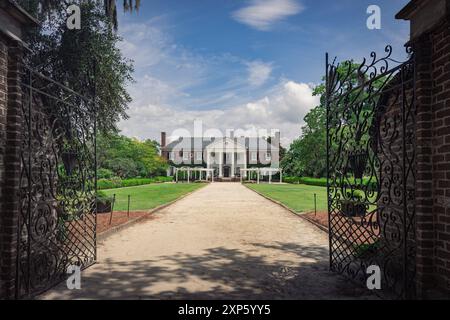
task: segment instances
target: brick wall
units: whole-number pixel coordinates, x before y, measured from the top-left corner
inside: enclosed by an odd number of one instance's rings
[[[416,261],[416,275],[417,283],[416,287],[419,296],[423,296],[429,285],[432,281],[433,265],[434,230],[432,200],[432,182],[433,178],[432,165],[432,136],[433,132],[432,119],[433,118],[431,104],[432,85],[431,76],[431,44],[429,36],[423,36],[413,44],[413,48],[416,55],[416,106],[417,110],[416,123],[416,157],[417,161],[416,170],[416,236],[417,240]]]
[[[0,206],[1,210],[0,221],[0,297],[13,298],[15,291],[15,267],[17,243],[18,195],[18,191],[20,167],[20,155],[19,151],[21,146],[21,90],[20,86],[22,49],[19,44],[15,44],[0,36],[0,150]]]
[[[4,163],[4,157],[6,135],[6,121],[7,99],[7,56],[8,52],[7,41],[0,37],[0,182],[3,181],[5,172]],[[3,269],[3,260],[2,255],[4,242],[2,240],[4,232],[3,227],[3,214],[0,214],[0,274]],[[1,183],[0,186],[0,212],[3,212],[1,205],[3,201],[4,195]],[[4,294],[4,287],[1,275],[0,278],[0,299]]]
[[[4,173],[2,183],[2,199],[1,203],[2,221],[2,231],[1,235],[2,249],[1,255],[2,259],[1,275],[3,288],[3,296],[10,298],[14,297],[15,291],[16,260],[17,244],[17,234],[19,210],[19,185],[21,162],[20,156],[22,128],[22,116],[21,105],[22,93],[20,84],[22,68],[22,58],[23,52],[22,47],[18,44],[10,43],[8,49],[7,72],[7,92],[6,135],[4,153]]]
[[[412,44],[417,57],[416,69],[417,123],[416,135],[417,153],[416,215],[417,245],[417,290],[420,297],[428,298],[441,293],[450,294],[450,25],[448,17],[435,28],[418,38],[414,40]]]
[[[432,138],[433,172],[433,208],[435,228],[435,248],[434,269],[437,285],[450,293],[450,17],[436,29],[431,33],[432,51],[431,55],[432,59],[431,71],[432,79],[432,92],[433,134]]]

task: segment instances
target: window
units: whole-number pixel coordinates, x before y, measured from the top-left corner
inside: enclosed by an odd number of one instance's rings
[[[174,161],[175,159],[175,153],[174,152],[170,152],[169,155],[169,160]]]
[[[271,152],[266,152],[266,161],[271,161]]]
[[[196,159],[197,161],[201,161],[203,160],[203,156],[202,152],[196,152]]]
[[[252,152],[251,155],[251,160],[253,161],[257,161],[257,152]]]
[[[183,152],[183,161],[188,161],[189,159],[189,154],[191,153],[187,152]]]

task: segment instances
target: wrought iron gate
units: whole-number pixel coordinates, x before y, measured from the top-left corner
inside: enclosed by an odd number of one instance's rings
[[[342,63],[330,62],[327,54],[326,71],[327,142],[328,192],[330,255],[331,269],[357,281],[361,281],[365,286],[368,277],[367,268],[373,264],[381,268],[381,294],[401,298],[413,298],[415,293],[415,91],[414,55],[410,49],[407,49],[408,61],[401,63],[391,59],[392,47],[386,46],[384,57],[378,58],[374,52],[369,59],[357,64],[352,61],[346,61]]]
[[[96,256],[96,122],[95,102],[78,94],[70,89],[30,69],[26,69],[22,82],[23,94],[22,114],[23,118],[23,130],[21,154],[20,195],[16,290],[16,298],[25,298],[40,293],[66,278],[68,266],[77,266],[84,268],[94,263]]]

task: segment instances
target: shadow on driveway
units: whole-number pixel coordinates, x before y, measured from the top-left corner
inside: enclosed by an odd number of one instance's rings
[[[93,267],[82,274],[82,289],[78,291],[67,291],[64,283],[42,297],[46,299],[370,299],[374,298],[367,289],[358,287],[341,277],[328,271],[328,250],[322,246],[305,246],[292,243],[273,242],[269,244],[249,244],[246,251],[223,247],[205,249],[201,255],[193,255],[181,253],[169,256],[160,256],[152,260],[132,261],[124,262],[107,260]],[[261,248],[269,249],[269,256],[259,256],[258,252]],[[293,265],[293,261],[298,261],[298,265]]]

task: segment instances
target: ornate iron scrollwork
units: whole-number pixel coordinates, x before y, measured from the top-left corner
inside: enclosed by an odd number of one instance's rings
[[[414,296],[415,256],[415,201],[414,197],[415,183],[415,150],[414,146],[415,108],[414,75],[414,56],[410,48],[407,49],[408,60],[402,63],[392,59],[392,46],[387,46],[383,57],[379,58],[374,52],[359,64],[349,61],[327,63],[326,101],[327,105],[327,133],[328,195],[330,230],[330,268],[353,279],[366,283],[366,268],[371,265],[378,265],[382,271],[383,294],[409,298]]]
[[[20,186],[21,209],[19,219],[19,232],[16,298],[30,297],[48,288],[66,278],[68,265],[77,265],[84,268],[94,263],[96,256],[96,142],[96,109],[92,99],[81,96],[70,89],[30,69],[26,68],[22,83],[23,93],[22,113],[24,125],[21,156],[22,167]]]

